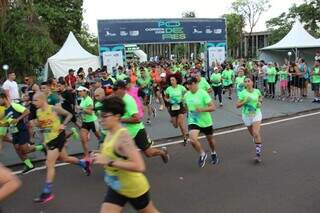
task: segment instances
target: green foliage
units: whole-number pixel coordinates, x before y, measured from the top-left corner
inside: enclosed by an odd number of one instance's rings
[[[47,58],[57,52],[66,39],[70,31],[74,32],[80,43],[83,47],[93,54],[97,54],[98,50],[98,43],[97,38],[88,32],[88,28],[82,24],[83,16],[82,4],[83,0],[29,0],[16,0],[6,1],[0,0],[0,11],[1,15],[0,20],[0,67],[4,64],[8,64],[11,69],[15,71],[19,78],[28,75],[35,75],[35,70],[43,67],[46,62]],[[3,72],[0,72],[3,78]]]
[[[272,33],[269,39],[269,43],[273,44],[277,42],[283,38],[290,30],[295,19],[299,18],[305,24],[305,28],[309,33],[317,38],[320,37],[319,25],[320,23],[320,1],[314,0],[310,1],[305,1],[303,4],[299,5],[294,4],[287,13],[285,12],[279,16],[271,19],[266,22],[267,27]]]
[[[244,19],[242,16],[235,13],[229,13],[231,14],[226,14],[222,16],[226,19],[227,29],[227,36],[228,48],[231,49],[235,49],[239,44],[241,40],[243,32],[243,27],[244,29],[245,23]]]

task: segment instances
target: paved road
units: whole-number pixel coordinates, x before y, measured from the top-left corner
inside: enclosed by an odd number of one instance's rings
[[[311,98],[307,98],[304,102],[298,103],[285,102],[274,100],[269,99],[265,99],[263,107],[263,118],[272,118],[282,116],[291,115],[299,112],[316,109],[320,109],[320,104],[313,104]],[[242,122],[240,110],[236,109],[235,104],[235,97],[232,101],[225,99],[223,108],[219,108],[214,112],[212,113],[214,120],[214,128],[218,128],[227,127],[243,123]],[[152,125],[146,125],[147,130],[149,134],[152,139],[156,140],[178,136],[180,133],[177,129],[173,128],[169,121],[169,116],[167,111],[159,111],[157,118],[152,120]],[[4,152],[0,154],[1,162],[6,165],[10,165],[20,163],[20,161],[17,156],[11,144],[4,144]],[[69,153],[73,154],[82,152],[82,147],[80,141],[72,141],[68,147]],[[94,137],[92,137],[91,146],[92,149],[96,149],[97,143]],[[40,155],[33,153],[29,157],[36,159],[42,158],[41,153]]]
[[[264,154],[263,164],[255,165],[251,162],[254,154],[254,146],[246,130],[217,136],[219,154],[222,158],[221,164],[217,166],[207,164],[204,169],[199,169],[196,164],[197,156],[190,146],[184,147],[180,145],[170,146],[171,160],[169,164],[165,165],[158,159],[147,159],[147,175],[151,183],[152,189],[152,197],[157,207],[164,213],[174,213],[178,212],[191,213],[205,213],[209,212],[224,213],[297,213],[305,212],[312,213],[320,212],[319,194],[320,190],[320,170],[316,167],[319,160],[320,145],[319,140],[319,125],[320,115],[312,116],[270,125],[263,126]],[[1,205],[5,213],[14,213],[18,212],[33,213],[56,213],[75,212],[79,213],[98,212],[102,200],[106,190],[103,181],[103,173],[101,168],[95,166],[95,173],[90,177],[85,177],[76,166],[65,166],[57,169],[57,177],[53,188],[57,198],[46,206],[33,204],[32,199],[41,189],[45,174],[44,170],[32,173],[21,178],[24,184],[20,191],[14,196]],[[123,212],[133,212],[130,206]]]

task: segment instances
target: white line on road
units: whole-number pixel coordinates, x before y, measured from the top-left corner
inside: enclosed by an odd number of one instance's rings
[[[319,112],[310,113],[306,114],[278,120],[262,123],[262,126],[266,126],[270,125],[284,122],[298,119],[312,116],[320,114],[320,110]],[[242,131],[248,129],[245,127],[241,127],[235,129],[223,131],[221,132],[215,133],[214,136],[230,134],[231,133]],[[178,140],[176,141],[169,142],[167,143],[163,143],[153,146],[154,147],[160,147],[173,145],[182,143],[184,141],[182,140]],[[32,172],[46,169],[46,166],[40,166],[42,167],[38,167],[33,170],[32,171]],[[68,163],[59,163],[54,167],[59,167],[64,166],[70,164]],[[22,171],[15,171],[17,172],[12,172],[17,175],[22,173]],[[205,136],[200,136],[199,139],[201,139],[205,138]]]

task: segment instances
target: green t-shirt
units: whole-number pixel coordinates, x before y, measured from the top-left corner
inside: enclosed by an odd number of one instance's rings
[[[279,77],[279,80],[288,80],[288,76],[289,76],[288,72],[285,70],[281,70],[277,73]]]
[[[270,83],[275,83],[276,79],[276,76],[277,72],[275,67],[271,67],[269,68],[268,66],[267,71],[267,82]]]
[[[232,69],[228,69],[230,70],[224,70],[222,73],[223,82],[223,86],[228,86],[233,84],[234,73]]]
[[[202,76],[199,82],[198,81],[198,86],[199,88],[204,90],[207,91],[211,88],[209,84],[205,78],[203,77]]]
[[[83,110],[85,110],[89,108],[94,106],[94,104],[92,98],[89,96],[88,96],[84,98],[81,98],[80,107]],[[90,114],[83,112],[82,118],[83,122],[93,122],[97,120],[97,118],[94,112],[91,114]]]
[[[165,96],[166,94],[169,98],[169,101],[172,105],[179,104],[182,102],[183,97],[187,90],[186,89],[184,86],[178,84],[176,88],[172,87],[173,86],[168,87],[165,91]]]
[[[320,83],[320,68],[319,67],[315,67],[317,68],[314,68],[313,77],[312,79],[313,83]]]
[[[187,92],[184,97],[184,101],[188,109],[188,124],[194,124],[202,128],[212,126],[213,122],[213,120],[210,112],[196,112],[195,110],[198,108],[203,108],[208,107],[208,106],[212,101],[211,97],[210,96],[207,92],[207,91],[200,89],[199,88],[195,94],[190,91]]]
[[[148,88],[152,86],[152,79],[150,77],[142,78],[141,77],[137,79],[137,84],[138,82],[139,87],[143,89],[144,88]]]
[[[217,87],[222,85],[222,77],[221,73],[212,73],[212,76],[211,74],[210,79],[212,86]]]
[[[246,76],[238,76],[238,78],[237,76],[235,80],[237,92],[238,94],[244,90],[245,88],[244,79],[245,81]]]
[[[253,89],[252,93],[245,89],[240,93],[238,97],[240,102],[246,101],[246,102],[243,106],[242,110],[242,114],[245,116],[255,116],[256,114],[260,112],[261,114],[261,110],[259,104],[259,98],[262,96],[260,90],[258,89]]]
[[[125,113],[122,117],[123,119],[127,119],[132,117],[134,114],[138,114],[138,108],[136,103],[133,97],[127,94],[125,94],[122,99],[124,101],[125,105]],[[133,139],[136,136],[140,129],[144,129],[144,126],[142,122],[138,122],[140,123],[123,123],[123,125],[127,128],[130,135]]]
[[[123,73],[119,74],[116,75],[116,80],[123,80],[127,78],[127,77],[128,76]]]

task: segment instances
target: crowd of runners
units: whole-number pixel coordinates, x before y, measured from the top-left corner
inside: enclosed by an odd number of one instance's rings
[[[33,202],[46,203],[53,199],[53,184],[55,176],[55,164],[57,160],[76,165],[89,177],[92,172],[92,163],[101,164],[105,169],[105,180],[109,188],[100,212],[120,212],[123,206],[128,202],[140,212],[158,212],[149,198],[149,183],[143,174],[145,167],[141,152],[147,157],[160,157],[164,163],[169,163],[169,153],[166,147],[154,148],[142,120],[146,119],[146,125],[152,125],[152,121],[157,115],[157,110],[167,110],[172,126],[180,130],[185,146],[189,143],[199,155],[198,166],[204,167],[209,156],[211,164],[216,165],[220,162],[213,133],[213,122],[211,113],[218,107],[223,107],[224,98],[236,99],[236,107],[242,109],[242,119],[252,137],[255,148],[254,162],[260,163],[262,159],[262,140],[260,132],[262,102],[264,97],[299,102],[307,95],[308,86],[311,82],[314,93],[314,102],[320,102],[319,88],[320,84],[320,60],[316,60],[310,69],[301,58],[296,64],[292,62],[282,66],[272,63],[239,61],[235,63],[214,64],[213,69],[208,72],[204,71],[203,64],[200,60],[194,63],[169,61],[151,62],[139,64],[130,63],[125,67],[119,67],[111,72],[107,72],[107,67],[94,71],[90,69],[86,73],[81,67],[77,72],[71,69],[68,75],[50,79],[39,84],[33,82],[32,77],[24,77],[25,85],[21,89],[21,98],[10,87],[15,80],[15,73],[8,73],[8,79],[3,85],[3,90],[0,94],[0,133],[1,141],[11,143],[25,167],[22,173],[26,174],[35,169],[35,165],[27,155],[32,152],[42,152],[46,159],[47,174],[45,178],[43,189]],[[0,166],[0,182],[3,186],[0,190],[0,200],[17,189],[21,183],[7,169]],[[83,149],[83,157],[79,158],[67,155],[66,144],[70,137],[81,141]],[[204,133],[211,152],[207,154],[198,139],[200,133]],[[89,147],[91,132],[97,139],[97,151],[92,152]],[[35,144],[35,137],[40,137],[43,143]],[[276,94],[278,84],[280,95]]]

